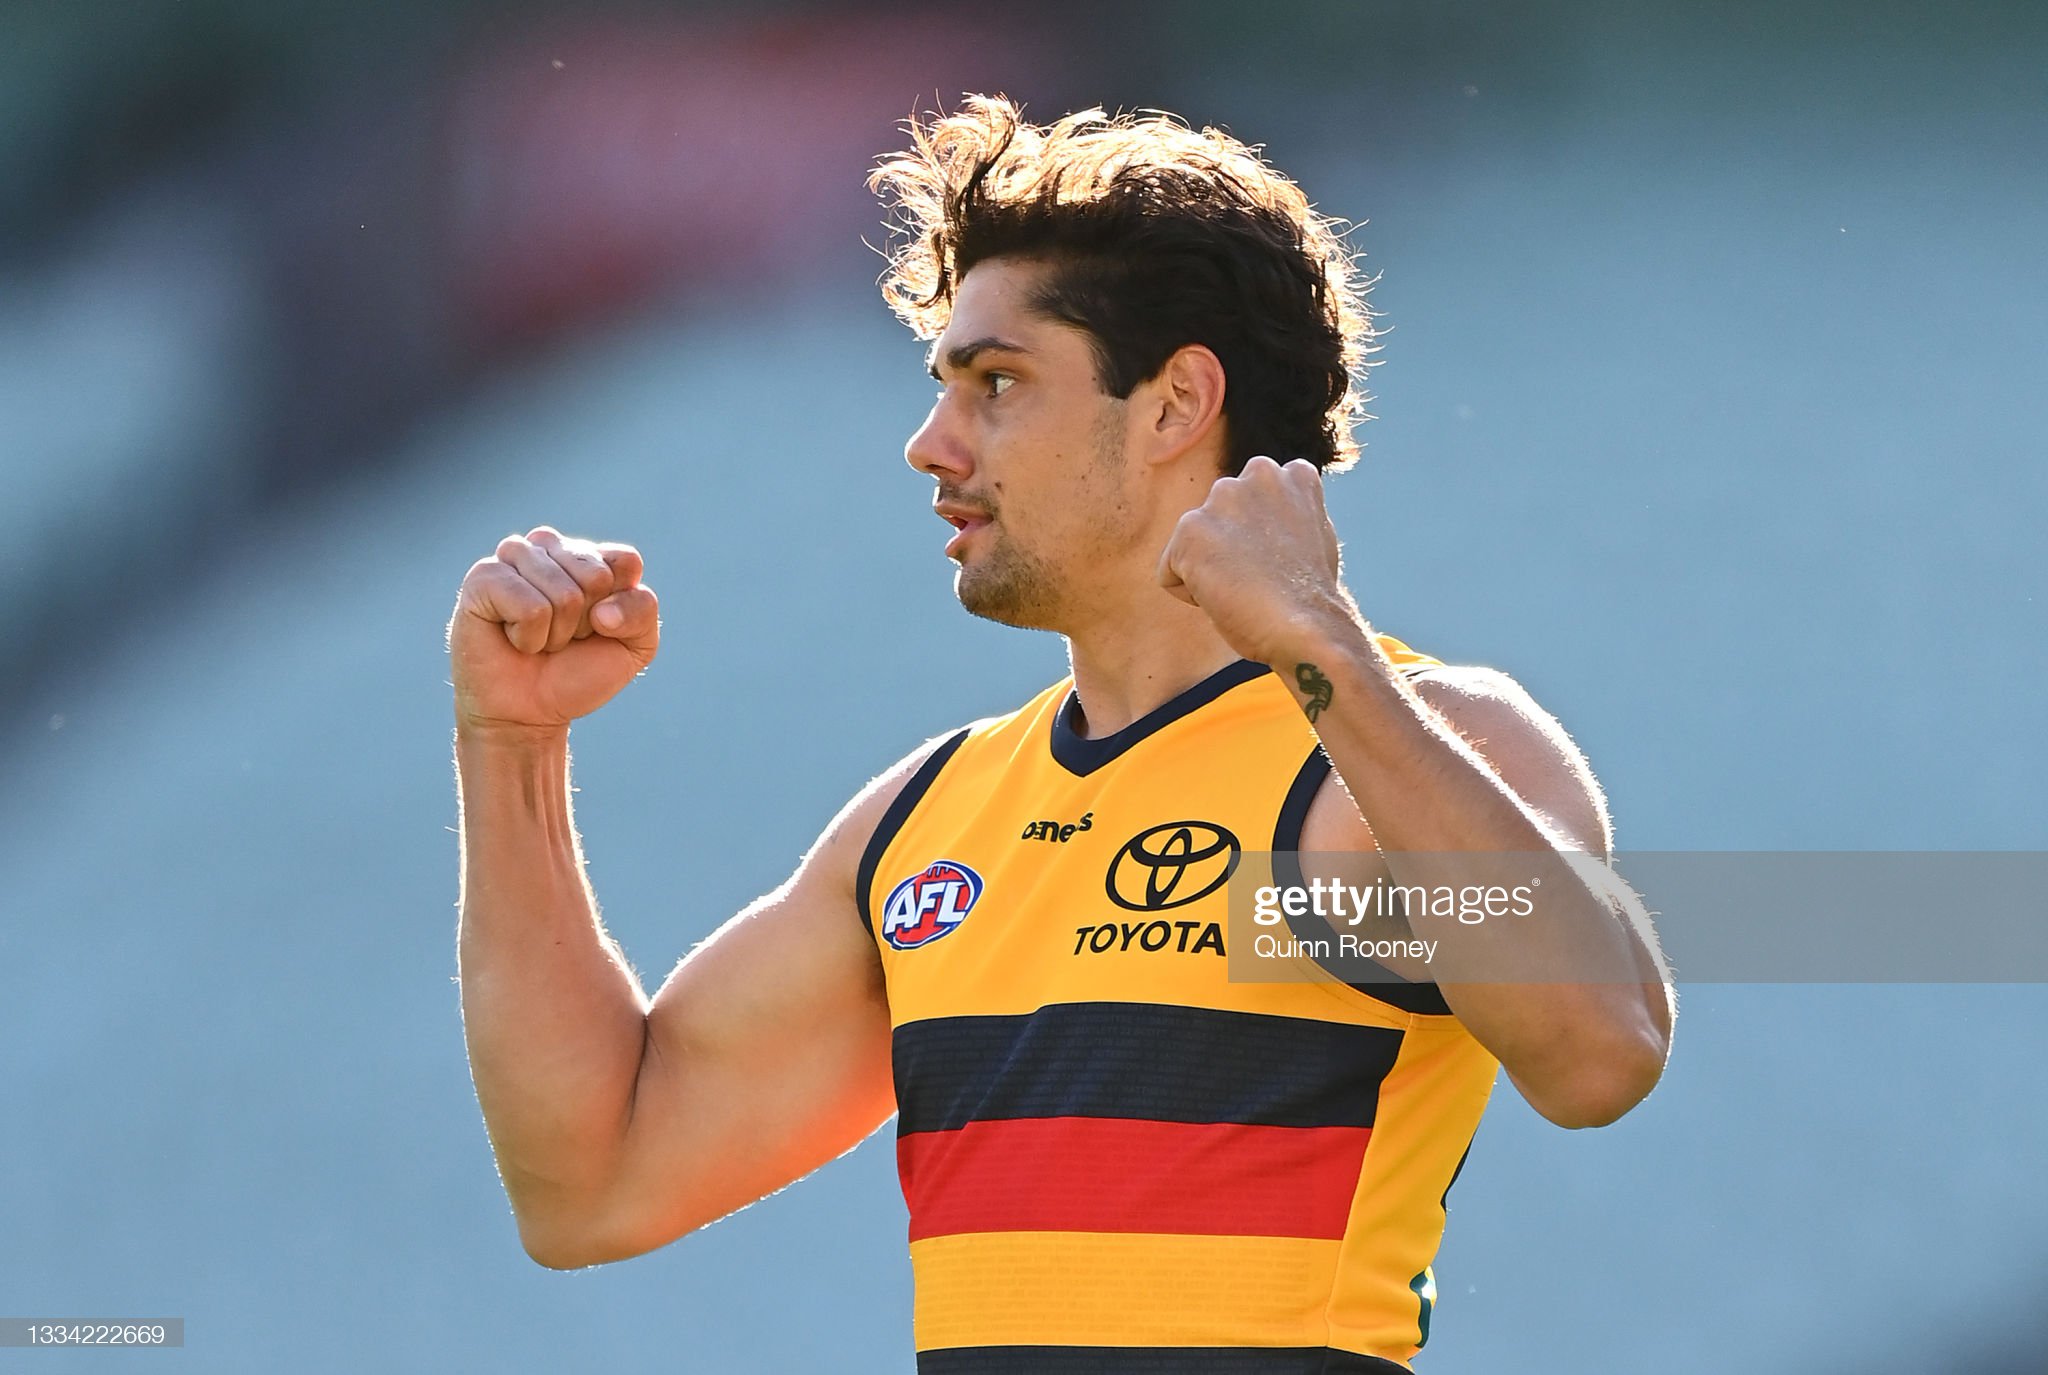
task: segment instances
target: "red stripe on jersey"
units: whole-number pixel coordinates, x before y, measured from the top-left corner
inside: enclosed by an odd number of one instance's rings
[[[899,1171],[911,1213],[910,1239],[987,1231],[1073,1231],[1342,1238],[1371,1129],[1363,1127],[1283,1127],[1231,1123],[1195,1124],[1114,1118],[1054,1117],[972,1122],[955,1130],[912,1133],[898,1140]]]

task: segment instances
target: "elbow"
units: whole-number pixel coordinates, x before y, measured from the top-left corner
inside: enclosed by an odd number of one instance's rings
[[[587,1267],[601,1262],[583,1259],[576,1252],[556,1250],[550,1247],[525,1244],[524,1248],[529,1258],[541,1267],[559,1272],[566,1272]]]
[[[589,1205],[567,1206],[559,1202],[550,1207],[520,1206],[516,1200],[514,1209],[520,1242],[527,1255],[537,1264],[550,1270],[567,1271],[582,1269],[632,1257],[653,1247],[633,1244],[608,1223],[601,1210]]]
[[[1524,1092],[1533,1107],[1550,1122],[1565,1129],[1582,1130],[1612,1125],[1647,1098],[1660,1080],[1667,1060],[1668,1040],[1646,1029],[1597,1056],[1590,1056],[1576,1065],[1571,1073],[1539,1093]]]
[[[544,1224],[528,1215],[521,1215],[518,1227],[521,1244],[529,1258],[542,1267],[557,1271],[570,1271],[599,1265],[622,1257],[602,1246],[588,1232],[558,1223]]]
[[[1651,1085],[1638,1088],[1600,1088],[1568,1095],[1536,1104],[1538,1112],[1554,1125],[1570,1130],[1583,1130],[1609,1126],[1625,1115],[1647,1096]]]
[[[551,1211],[545,1215],[533,1209],[515,1209],[521,1245],[530,1259],[542,1267],[557,1271],[579,1270],[645,1255],[704,1224],[694,1219],[686,1225],[665,1228],[653,1227],[645,1216],[607,1216],[587,1211]]]

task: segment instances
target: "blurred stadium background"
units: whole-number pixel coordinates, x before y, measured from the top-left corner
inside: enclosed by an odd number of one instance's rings
[[[665,601],[668,642],[652,674],[577,733],[581,819],[608,919],[648,981],[789,865],[846,794],[922,737],[1016,702],[1063,670],[1058,642],[970,622],[955,606],[926,487],[899,456],[927,401],[918,347],[880,307],[864,171],[914,105],[1001,88],[1044,117],[1079,105],[1164,106],[1262,142],[1330,211],[1356,220],[1388,331],[1364,465],[1332,487],[1353,586],[1377,623],[1431,651],[1514,671],[1577,733],[1606,781],[1628,849],[2048,849],[2042,321],[2048,310],[2048,12],[2031,3],[1315,3],[738,5],[17,1],[0,12],[0,492],[14,535],[0,544],[0,1310],[14,1316],[185,1316],[190,1369],[909,1371],[909,1269],[887,1135],[792,1190],[647,1259],[563,1277],[520,1254],[468,1082],[452,980],[455,864],[442,625],[462,570],[506,532],[540,522],[641,544]],[[2038,1372],[2048,1367],[2047,993],[2015,986],[1691,987],[1667,1085],[1616,1128],[1563,1134],[1502,1088],[1455,1194],[1425,1372]]]

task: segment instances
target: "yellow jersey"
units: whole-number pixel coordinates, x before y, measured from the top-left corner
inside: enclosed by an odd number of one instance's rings
[[[1051,686],[1015,713],[964,728],[933,751],[886,812],[860,863],[858,898],[883,963],[892,1022],[899,1175],[909,1211],[919,1375],[1049,1375],[1086,1371],[1224,1375],[1403,1371],[1428,1337],[1446,1198],[1488,1100],[1497,1067],[1428,985],[1232,982],[1227,976],[1226,880],[1244,851],[1297,851],[1302,821],[1330,766],[1294,696],[1266,666],[1240,660],[1115,734],[1091,740],[1076,733],[1071,678]],[[1379,643],[1403,672],[1437,663],[1384,636]]]

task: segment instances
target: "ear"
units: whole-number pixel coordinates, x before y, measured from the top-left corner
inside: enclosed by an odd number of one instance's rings
[[[1191,344],[1174,351],[1152,380],[1141,386],[1149,402],[1143,414],[1148,462],[1169,462],[1204,446],[1220,447],[1223,438],[1222,413],[1227,381],[1220,360],[1205,345]]]

